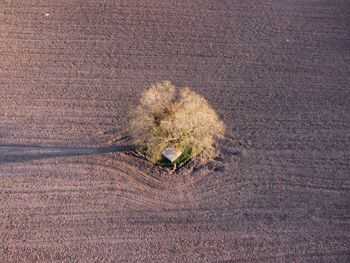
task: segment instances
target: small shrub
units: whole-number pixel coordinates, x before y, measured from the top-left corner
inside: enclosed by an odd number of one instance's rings
[[[142,94],[139,106],[131,112],[130,121],[130,132],[133,138],[135,144],[142,145],[142,150],[149,158],[153,163],[168,166],[173,164],[166,161],[161,152],[167,147],[172,146],[182,151],[182,155],[174,162],[175,164],[182,163],[194,157],[201,157],[207,159],[216,155],[217,153],[213,145],[216,137],[223,137],[225,128],[223,122],[219,120],[219,117],[209,104],[207,100],[193,91],[189,88],[184,88],[178,89],[169,81],[153,85]]]

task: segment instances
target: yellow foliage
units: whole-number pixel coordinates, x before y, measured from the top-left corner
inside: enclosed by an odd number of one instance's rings
[[[139,106],[131,112],[130,121],[130,132],[133,138],[135,144],[142,145],[145,153],[154,164],[161,159],[161,152],[169,146],[173,146],[180,150],[191,149],[189,158],[200,156],[204,158],[209,158],[215,156],[216,152],[213,146],[216,137],[221,137],[224,135],[225,127],[223,123],[205,98],[196,93],[189,88],[184,88],[178,89],[169,81],[153,85],[147,90],[142,95]]]

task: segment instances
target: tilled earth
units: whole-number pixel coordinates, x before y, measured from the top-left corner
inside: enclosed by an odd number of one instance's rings
[[[350,16],[350,2],[345,0],[329,1],[278,1],[238,0],[216,1],[157,0],[143,1],[86,1],[0,0],[0,262],[300,262],[349,262],[350,232]],[[218,143],[221,155],[209,163],[191,163],[172,173],[151,165],[143,158],[133,152],[126,130],[128,112],[137,104],[140,95],[150,84],[169,79],[179,86],[189,86],[208,99],[227,125],[226,137]]]

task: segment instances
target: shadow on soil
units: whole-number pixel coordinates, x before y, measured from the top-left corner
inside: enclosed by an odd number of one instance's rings
[[[114,146],[98,147],[76,147],[54,146],[23,145],[0,145],[0,163],[12,163],[44,159],[58,157],[89,155],[109,153],[116,152],[122,152],[134,150],[137,148],[133,145]]]

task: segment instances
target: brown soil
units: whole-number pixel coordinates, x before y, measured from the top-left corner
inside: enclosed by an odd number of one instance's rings
[[[183,0],[117,1],[85,1],[1,0],[0,5],[0,262],[222,262],[349,262],[350,232],[350,153],[350,66],[350,1],[257,1],[187,1]],[[222,153],[217,159],[205,164],[190,164],[173,173],[154,167],[141,157],[134,154],[124,133],[128,112],[137,102],[140,94],[149,84],[168,79],[178,86],[190,86],[210,101],[228,127],[225,139],[219,142]]]

